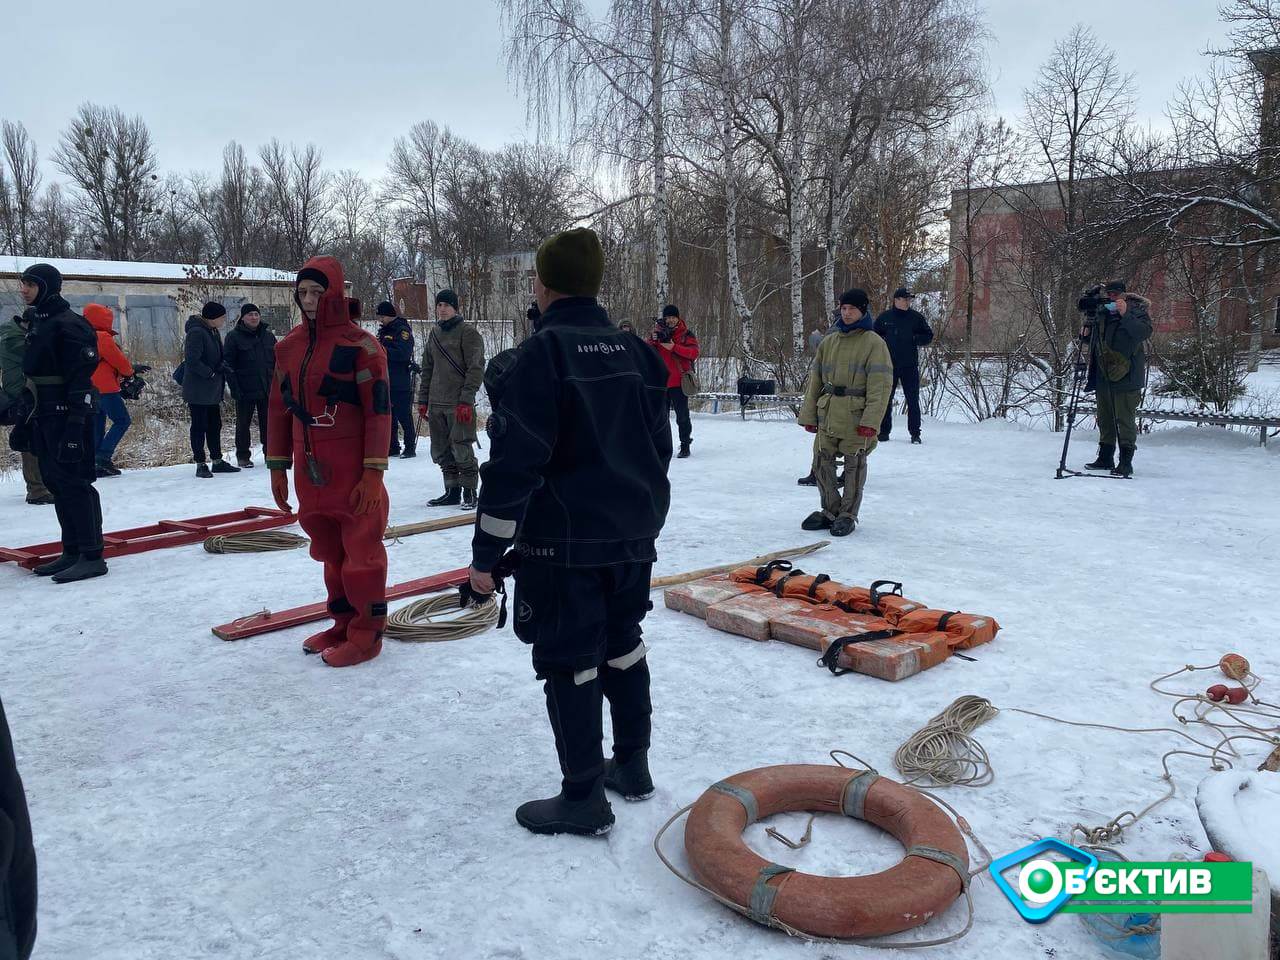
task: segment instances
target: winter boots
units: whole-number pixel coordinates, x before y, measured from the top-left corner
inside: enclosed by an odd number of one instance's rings
[[[241,469],[249,469],[254,468],[254,464],[251,458],[237,458],[237,466]]]
[[[856,522],[853,517],[846,516],[842,516],[837,518],[831,523],[830,528],[831,535],[837,537],[842,537],[847,536],[853,532],[856,526]]]
[[[220,458],[213,461],[211,469],[212,473],[217,474],[231,474],[240,472],[240,468],[230,464],[223,459]]]
[[[1130,446],[1122,446],[1119,448],[1120,452],[1119,464],[1110,470],[1111,475],[1126,478],[1132,477],[1133,473],[1133,457],[1137,448]]]
[[[822,511],[815,511],[805,518],[801,525],[803,530],[812,531],[824,530],[832,527],[833,521]]]
[[[615,757],[607,760],[603,781],[605,788],[621,795],[624,800],[635,802],[650,798],[656,791],[647,765],[647,751],[642,750],[636,752],[624,762]]]
[[[38,576],[52,576],[68,569],[75,565],[80,559],[79,554],[64,552],[59,557],[47,563],[34,567],[33,572]]]
[[[409,459],[416,458],[416,449],[411,447],[406,449],[399,456],[400,459]]]
[[[75,564],[52,575],[51,578],[52,582],[60,584],[81,581],[105,575],[108,571],[107,563],[99,555],[95,557],[81,556]]]
[[[1115,466],[1115,461],[1114,459],[1116,447],[1114,443],[1100,443],[1097,458],[1094,462],[1089,463],[1085,465],[1085,469],[1092,470],[1112,470]]]
[[[475,510],[477,506],[476,491],[471,488],[462,488],[460,506],[463,511],[468,511]]]
[[[202,461],[197,463],[196,477],[201,478],[212,478],[213,475],[208,466],[205,462]]]
[[[96,461],[96,477],[99,479],[120,476],[121,472],[109,459]]]
[[[355,630],[348,628],[346,641],[325,650],[320,654],[324,663],[332,667],[343,667],[356,665],[374,659],[380,654],[382,647],[381,633],[367,630]]]
[[[922,444],[922,440],[920,434],[913,434],[911,437],[911,444],[916,445]]]
[[[458,487],[447,487],[443,495],[429,500],[426,503],[431,506],[455,506],[461,504],[461,489]]]
[[[597,778],[584,788],[575,791],[568,783],[556,797],[523,803],[516,811],[516,821],[534,834],[556,834],[567,833],[588,836],[603,836],[609,832],[615,821],[611,806],[605,795],[603,778]]]
[[[816,478],[812,469],[808,475],[797,480],[797,484],[803,486],[816,486]]]
[[[677,454],[677,458],[689,458],[691,455],[690,442],[686,441],[681,443]]]
[[[356,611],[343,596],[328,603],[328,611],[334,618],[334,625],[323,631],[307,638],[302,645],[305,654],[319,654],[346,641],[348,626],[354,618]]]

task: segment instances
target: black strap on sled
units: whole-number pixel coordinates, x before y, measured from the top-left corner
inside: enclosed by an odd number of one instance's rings
[[[791,571],[793,566],[791,562],[787,560],[774,560],[763,566],[757,568],[754,581],[755,585],[764,585],[775,571]]]
[[[839,666],[839,657],[846,648],[855,644],[887,639],[900,635],[903,631],[892,629],[886,629],[862,634],[840,637],[833,640],[818,660],[817,665],[827,667],[833,675],[837,676],[855,671]]]
[[[809,598],[812,600],[817,600],[817,590],[825,583],[830,582],[831,578],[825,574],[820,574],[815,576],[807,592]]]
[[[772,591],[777,598],[783,598],[785,586],[792,577],[805,575],[803,570],[796,568],[789,571],[782,576],[774,587]]]
[[[880,600],[882,596],[893,595],[902,596],[902,583],[889,580],[879,580],[872,583],[869,590],[869,601],[871,606],[877,613],[881,613],[880,606]],[[893,588],[886,593],[879,589],[886,586]]]

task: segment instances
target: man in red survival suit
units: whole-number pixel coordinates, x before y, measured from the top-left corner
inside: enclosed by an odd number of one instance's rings
[[[289,510],[287,470],[296,463],[295,488],[299,499],[299,522],[311,539],[311,557],[322,562],[333,626],[303,642],[305,653],[318,653],[329,666],[350,666],[378,656],[385,624],[387,559],[382,540],[388,517],[389,499],[383,485],[392,426],[386,353],[376,339],[353,322],[341,265],[329,256],[311,258],[298,274],[295,295],[305,321],[277,344],[274,382],[269,399],[266,461],[276,505]]]

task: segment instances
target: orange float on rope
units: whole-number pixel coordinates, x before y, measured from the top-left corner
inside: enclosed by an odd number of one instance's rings
[[[920,926],[947,909],[966,890],[970,860],[958,826],[921,792],[868,771],[821,765],[777,765],[737,774],[711,786],[694,804],[685,827],[685,847],[692,869],[701,883],[763,925],[782,925],[815,937],[858,938],[886,935]],[[906,849],[904,861],[885,871],[868,876],[830,877],[807,874],[763,859],[747,846],[741,834],[747,825],[777,813],[799,811],[839,813],[869,822],[893,835]]]
[[[1220,659],[1219,664],[1221,671],[1229,678],[1243,683],[1250,670],[1250,665],[1246,658],[1236,653],[1227,653]]]

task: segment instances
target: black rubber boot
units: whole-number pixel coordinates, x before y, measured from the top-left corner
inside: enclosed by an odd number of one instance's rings
[[[841,537],[847,536],[853,532],[856,526],[856,522],[852,517],[843,516],[838,518],[831,524],[830,531],[832,536]]]
[[[573,800],[564,789],[555,797],[523,803],[516,811],[516,821],[534,834],[561,834],[566,833],[587,836],[603,836],[610,831],[615,821],[611,806],[605,795],[603,777],[598,777],[586,789],[586,795]]]
[[[197,464],[196,476],[199,478],[212,478],[213,474],[211,473],[208,465],[202,461]]]
[[[460,506],[463,511],[475,510],[477,505],[476,492],[474,489],[463,487],[461,494],[461,501]]]
[[[1109,443],[1100,443],[1097,458],[1094,462],[1089,463],[1085,465],[1085,469],[1094,470],[1112,470],[1115,466],[1115,444]]]
[[[240,472],[240,468],[232,465],[220,458],[213,461],[211,469],[212,473],[217,474],[231,474]]]
[[[92,558],[82,557],[72,566],[52,576],[52,582],[60,584],[81,581],[105,575],[108,571],[107,563],[100,557]]]
[[[461,501],[461,490],[457,487],[448,487],[441,496],[428,500],[427,504],[431,506],[438,506],[459,505]]]
[[[808,475],[797,480],[797,484],[803,486],[816,486],[816,479],[814,473],[811,471]]]
[[[606,762],[606,766],[603,783],[606,788],[621,795],[625,801],[634,802],[646,800],[653,796],[655,789],[647,763],[647,751],[637,751],[625,762],[612,758]]]
[[[606,789],[619,793],[628,801],[645,800],[655,792],[647,763],[647,751],[650,745],[652,705],[650,691],[650,674],[644,652],[637,637],[637,647],[631,652],[640,658],[621,669],[606,664],[599,669],[599,677],[604,695],[610,706],[613,735],[613,757],[606,762],[604,781]]]
[[[815,511],[805,518],[801,525],[802,529],[810,531],[822,530],[831,528],[832,524],[832,520],[822,511]]]
[[[63,552],[59,557],[52,561],[33,568],[33,572],[39,576],[52,576],[72,567],[79,561],[80,557],[78,553],[74,554]]]
[[[1135,447],[1121,446],[1120,453],[1119,464],[1110,471],[1112,475],[1122,477],[1128,478],[1133,476],[1133,459],[1136,449]]]

